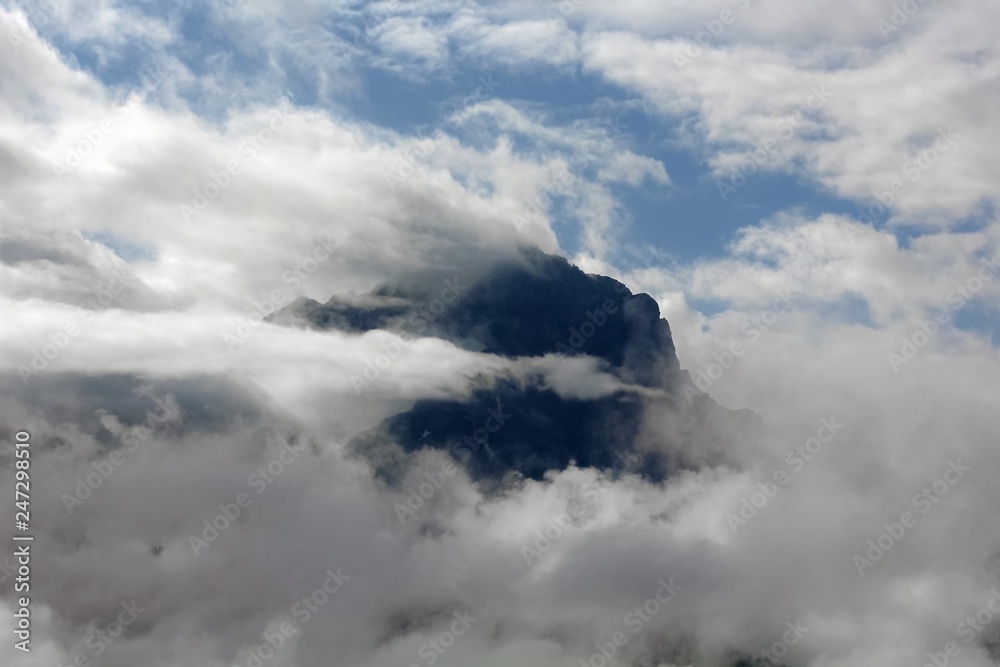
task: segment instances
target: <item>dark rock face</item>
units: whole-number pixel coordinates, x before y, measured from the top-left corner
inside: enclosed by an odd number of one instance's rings
[[[443,325],[447,332],[461,339],[480,338],[487,352],[509,356],[540,356],[551,353],[575,354],[582,353],[601,358],[623,373],[623,379],[649,386],[661,385],[660,372],[676,372],[678,366],[669,326],[660,316],[657,304],[648,294],[633,295],[624,285],[610,278],[585,274],[562,258],[532,253],[526,266],[513,265],[502,267],[473,287],[448,313]]]
[[[606,371],[634,388],[591,400],[569,399],[548,388],[502,379],[474,392],[468,401],[426,400],[417,402],[410,410],[387,419],[379,430],[356,437],[351,447],[370,460],[382,476],[390,481],[405,463],[408,453],[427,447],[445,450],[462,462],[473,479],[496,482],[513,473],[536,479],[570,464],[638,472],[656,481],[670,474],[669,457],[655,446],[637,447],[649,401],[639,387],[672,391],[687,376],[679,367],[669,327],[651,296],[632,293],[615,279],[586,274],[562,258],[527,249],[520,259],[501,264],[475,281],[453,276],[414,279],[380,287],[361,297],[335,297],[325,304],[302,299],[272,318],[277,322],[305,322],[312,326],[360,332],[376,328],[447,339],[459,346],[513,358],[587,354],[602,360]],[[705,397],[713,413],[718,406]]]
[[[541,479],[547,471],[564,469],[572,462],[583,467],[594,467],[607,470],[638,471],[655,480],[662,480],[667,474],[665,458],[654,451],[639,455],[632,452],[642,419],[643,401],[627,391],[596,400],[566,400],[550,390],[520,387],[510,382],[502,381],[487,390],[476,391],[469,401],[420,401],[410,410],[387,419],[382,433],[359,437],[354,444],[360,452],[378,448],[385,436],[406,452],[428,447],[445,450],[462,463],[473,478],[483,480],[499,480],[513,471],[531,479]],[[392,465],[383,471],[390,475]]]
[[[463,278],[448,276],[429,290],[402,283],[377,287],[371,294],[354,298],[335,296],[325,304],[303,298],[268,319],[278,323],[304,322],[320,328],[332,328],[359,333],[376,328],[442,337],[464,347],[509,357],[536,357],[548,354],[585,354],[604,359],[626,382],[659,387],[679,370],[668,322],[661,318],[656,301],[646,294],[633,295],[625,286],[612,278],[586,274],[560,257],[547,255],[535,249],[526,249],[520,259],[504,263],[472,284]]]

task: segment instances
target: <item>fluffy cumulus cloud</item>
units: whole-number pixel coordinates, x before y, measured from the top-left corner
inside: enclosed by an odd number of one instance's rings
[[[1000,544],[991,528],[1000,499],[996,420],[1000,278],[997,166],[997,4],[985,0],[792,3],[786,0],[471,3],[460,0],[335,3],[221,0],[201,6],[48,0],[0,10],[0,390],[0,535],[15,535],[16,432],[31,433],[31,653],[17,650],[17,543],[0,542],[0,660],[6,665],[194,666],[631,665],[989,666],[1000,660]],[[503,355],[475,325],[465,338],[438,335],[434,300],[451,303],[533,246],[652,296],[667,320],[683,373],[673,387],[643,385],[597,355]],[[395,450],[359,451],[362,436],[397,437],[384,421],[419,405],[471,401],[511,387],[569,403],[638,403],[634,451],[599,469],[579,460],[535,477],[512,473],[488,484],[448,451],[416,447],[394,468]],[[755,178],[784,175],[817,194],[814,207],[790,205],[730,232],[710,254],[673,252],[662,230],[643,229],[632,211],[701,186],[714,199]],[[397,326],[317,327],[271,314],[294,304],[301,314],[336,295],[364,320],[424,298],[431,329],[416,333]],[[536,419],[541,410],[489,399],[495,424]],[[641,474],[630,457],[653,452],[668,462],[665,478]],[[639,113],[654,129],[644,137],[629,115]],[[601,319],[582,308],[576,332]]]

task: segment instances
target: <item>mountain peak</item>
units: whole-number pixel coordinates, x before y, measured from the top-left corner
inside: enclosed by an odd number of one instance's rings
[[[659,307],[650,295],[632,293],[625,285],[609,277],[587,274],[563,258],[527,248],[518,257],[500,262],[476,280],[465,276],[444,274],[411,276],[378,286],[366,295],[348,297],[336,295],[324,305],[312,300],[299,300],[272,316],[271,321],[282,323],[303,322],[319,328],[359,333],[374,329],[384,329],[412,335],[431,335],[449,340],[460,347],[508,357],[536,357],[551,354],[586,354],[604,360],[624,382],[652,387],[662,386],[677,374],[679,367],[668,323],[660,317]]]
[[[475,379],[468,395],[461,399],[425,399],[352,440],[350,447],[370,461],[381,478],[391,481],[406,470],[411,454],[426,448],[444,450],[462,463],[472,478],[496,484],[513,474],[540,480],[547,472],[574,465],[635,472],[655,481],[665,479],[673,469],[703,462],[684,460],[685,441],[696,435],[720,445],[704,456],[724,457],[724,439],[711,434],[714,425],[744,423],[745,415],[732,414],[703,395],[684,401],[677,389],[688,377],[679,367],[669,326],[651,295],[632,293],[624,284],[609,277],[585,273],[564,258],[524,249],[517,257],[498,262],[474,276],[437,269],[403,276],[361,295],[336,295],[324,304],[302,298],[274,316],[273,321],[360,333],[378,328],[406,335],[439,337],[466,349],[517,359],[585,355],[598,359],[600,370],[618,379],[620,388],[587,397],[551,386],[544,379],[500,375]],[[676,442],[659,442],[649,436],[644,426],[650,419],[677,421]]]

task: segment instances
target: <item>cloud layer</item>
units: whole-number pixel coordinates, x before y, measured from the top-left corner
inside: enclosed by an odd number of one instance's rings
[[[777,665],[923,665],[953,641],[961,651],[949,664],[984,667],[999,660],[1000,629],[987,605],[999,585],[995,515],[998,253],[996,146],[997,7],[981,0],[937,3],[865,3],[711,2],[473,3],[446,0],[366,3],[217,2],[206,10],[170,2],[158,9],[64,0],[0,13],[0,308],[0,433],[31,432],[34,525],[32,654],[0,645],[3,664],[163,665],[167,667],[249,665],[281,640],[268,665],[578,665],[615,650],[608,664],[727,665],[770,651]],[[659,485],[634,474],[571,466],[538,480],[511,479],[497,491],[479,485],[440,451],[419,452],[392,486],[347,449],[351,439],[423,399],[464,400],[500,377],[537,382],[565,397],[593,398],[621,390],[622,380],[588,357],[512,359],[400,331],[321,331],[261,321],[298,297],[360,299],[375,286],[402,278],[428,290],[454,275],[483,273],[528,245],[562,254],[656,299],[693,385],[731,409],[753,409],[770,424],[763,433],[713,424],[690,403],[681,409],[650,393],[640,440],[693,464]],[[628,260],[629,194],[648,188],[671,197],[683,180],[619,120],[631,108],[658,121],[662,144],[691,156],[712,194],[765,174],[785,174],[849,205],[817,212],[791,208],[740,230],[711,257],[683,257],[643,248],[646,263]],[[449,91],[427,103],[428,120],[405,130],[359,112],[377,75]],[[575,118],[529,97],[524,77],[544,86],[561,77],[597,80],[607,93]],[[0,547],[2,635],[12,637],[11,547]],[[406,348],[360,393],[350,380],[395,343]],[[2,446],[1,496],[13,498],[14,447]],[[119,637],[114,625],[127,608],[136,612]],[[0,532],[13,533],[13,517],[3,511]]]

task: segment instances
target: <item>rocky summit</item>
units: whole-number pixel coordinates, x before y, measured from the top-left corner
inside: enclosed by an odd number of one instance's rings
[[[618,381],[620,388],[595,397],[569,395],[530,377],[493,378],[472,388],[468,399],[418,400],[411,409],[386,419],[379,428],[356,436],[350,446],[373,463],[384,478],[391,479],[403,468],[408,454],[427,447],[449,451],[478,480],[497,482],[512,473],[536,479],[571,465],[635,472],[653,480],[663,480],[674,466],[691,465],[671,443],[649,441],[643,425],[648,419],[676,415],[678,439],[718,427],[705,413],[731,420],[735,414],[721,408],[706,396],[682,396],[681,385],[691,386],[687,373],[681,370],[668,324],[652,296],[632,293],[625,285],[609,277],[587,274],[563,258],[525,249],[518,257],[502,262],[476,278],[420,275],[381,285],[365,296],[336,295],[324,304],[302,298],[271,318],[273,322],[358,333],[380,328],[409,336],[438,336],[462,347],[514,359],[552,357],[554,365],[580,355],[592,356],[600,369]]]

